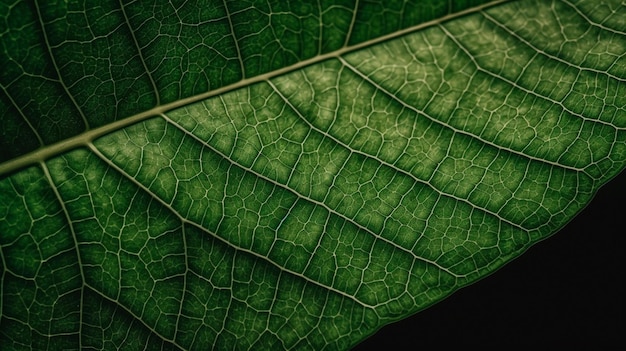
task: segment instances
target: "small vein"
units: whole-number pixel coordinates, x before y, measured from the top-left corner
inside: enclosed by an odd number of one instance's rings
[[[103,299],[113,304],[117,307],[121,309],[126,313],[131,316],[148,330],[159,338],[171,344],[181,350],[185,350],[185,348],[180,345],[175,341],[160,333],[151,326],[144,322],[142,318],[133,311],[117,300],[109,297],[105,295],[97,289],[89,284],[85,282],[84,286],[89,289],[95,294],[99,296]]]
[[[40,165],[49,184],[56,198],[62,209],[66,221],[71,234],[75,249],[75,253],[76,255],[83,288],[80,289],[80,300],[79,302],[80,306],[78,334],[82,336],[83,319],[84,314],[87,313],[84,309],[84,287],[86,283],[86,276],[83,267],[82,260],[79,249],[79,242],[71,218],[70,214],[65,204],[57,187],[52,178],[48,168],[45,162],[41,162]],[[82,341],[82,337],[79,340],[79,349],[83,349]]]
[[[592,72],[604,75],[609,77],[617,81],[622,82],[626,82],[626,79],[621,78],[610,73],[609,72],[596,69],[590,67],[586,67],[578,66],[572,63],[557,56],[551,54],[537,47],[510,28],[490,15],[485,11],[481,12],[481,14],[490,21],[507,32],[508,34],[517,39],[536,52],[561,63],[579,70]],[[445,33],[452,37],[451,33]],[[441,25],[440,28],[444,28]]]
[[[156,106],[160,106],[160,96],[158,88],[156,83],[148,67],[141,48],[138,41],[134,31],[129,20],[125,7],[121,0],[119,0],[119,5],[128,29],[131,35],[133,43],[137,51],[139,58],[153,88],[155,96]]]
[[[181,294],[181,299],[178,313],[176,319],[176,326],[174,335],[173,340],[176,340],[179,333],[183,328],[181,328],[181,317],[183,314],[183,307],[186,301],[185,300],[186,293],[188,290],[188,280],[187,278],[190,271],[188,248],[185,229],[184,225],[181,226],[182,234],[181,233],[184,251],[183,255],[185,264],[185,271],[182,275],[183,283],[183,288]]]
[[[503,150],[511,153],[531,160],[558,167],[578,172],[584,172],[586,170],[561,164],[529,155],[523,153],[509,148],[498,145],[477,135],[465,131],[457,128],[449,124],[439,120],[423,111],[420,110],[400,99],[386,89],[375,82],[369,77],[357,69],[341,57],[338,59],[347,67],[356,74],[392,99],[398,102],[408,109],[425,116],[434,122],[456,133],[467,136],[471,138],[479,141],[497,150]]]
[[[435,187],[427,181],[421,179],[409,172],[400,168],[395,165],[377,157],[352,148],[332,135],[319,129],[309,122],[296,107],[292,105],[290,101],[285,97],[273,83],[269,82],[269,84],[283,100],[299,117],[303,121],[307,124],[309,128],[327,137],[351,152],[373,160],[397,172],[409,177],[415,182],[425,185],[432,189],[439,194],[467,204],[473,208],[484,212],[495,217],[504,222],[523,231],[528,232],[528,229],[523,227],[518,224],[514,223],[487,209],[477,206],[471,202],[469,200],[445,193]]]
[[[346,35],[343,47],[347,47],[349,44],[356,21],[356,19],[359,7],[359,0],[356,0],[355,3],[351,20],[350,24],[348,28],[348,33],[347,31]]]
[[[300,198],[323,208],[329,212],[339,217],[352,224],[361,230],[386,243],[414,257],[415,259],[431,265],[457,278],[464,276],[452,272],[448,269],[431,260],[419,256],[410,250],[398,245],[398,244],[375,233],[368,228],[330,207],[324,203],[299,193],[285,185],[277,181],[257,172],[253,169],[237,163],[228,156],[216,149],[205,141],[201,139],[175,122],[165,115],[161,116],[168,122],[189,136],[225,159],[230,163],[280,188],[290,192]]]
[[[440,26],[442,30],[467,56],[473,63],[477,70],[509,84],[518,89],[546,101],[558,106],[564,111],[571,115],[579,118],[584,122],[586,122],[603,125],[610,127],[617,132],[626,130],[626,127],[619,127],[612,123],[604,121],[600,119],[593,119],[572,111],[566,107],[562,102],[553,100],[549,98],[537,93],[533,90],[527,89],[504,77],[484,68],[478,63],[467,49],[444,27]],[[593,179],[596,179],[584,169],[571,168],[574,170],[581,172]],[[575,140],[578,140],[583,129],[582,125]],[[571,147],[571,143],[563,153],[564,156]],[[613,144],[617,138],[617,133],[614,133],[613,140]],[[554,164],[564,168],[569,168],[558,163]],[[550,161],[545,160],[544,163]],[[581,70],[579,70],[580,75]]]
[[[592,25],[607,31],[610,32],[626,36],[626,32],[620,31],[614,28],[607,27],[602,24],[592,20],[586,15],[576,6],[569,1],[567,0],[562,0],[565,4],[573,8],[577,13],[577,14],[583,18]],[[623,2],[620,6],[624,6]]]
[[[223,4],[226,12],[226,17],[228,21],[231,33],[235,47],[240,66],[241,74],[241,79],[246,79],[246,73],[242,54],[235,31],[231,16],[232,15],[229,10],[228,5],[226,0],[223,0]]]
[[[56,59],[52,52],[48,37],[47,31],[45,30],[45,26],[43,22],[43,19],[39,5],[37,1],[33,1],[37,12],[37,16],[45,43],[46,48],[52,64],[57,74],[61,85],[64,91],[75,107],[79,113],[83,121],[86,130],[90,130],[90,125],[84,113],[77,102],[74,97],[70,92],[68,87],[65,83],[61,75],[61,72],[56,61]]]
[[[571,115],[579,118],[584,122],[586,122],[603,125],[610,127],[617,132],[626,130],[626,127],[619,127],[612,123],[599,119],[593,119],[572,111],[568,108],[560,101],[553,100],[534,91],[521,86],[510,80],[483,67],[479,64],[463,44],[459,41],[444,27],[440,25],[440,28],[467,56],[473,63],[477,70],[502,81],[528,94],[529,94],[558,106],[564,111]],[[557,162],[541,159],[528,155],[522,153],[522,155],[526,155],[526,157],[539,161],[575,171],[580,171],[592,178],[594,177],[585,171],[587,170],[561,164]],[[582,129],[582,126],[576,139],[577,141]]]
[[[144,185],[136,180],[133,176],[127,173],[121,168],[111,161],[94,146],[89,143],[89,149],[97,156],[113,169],[130,181],[136,186],[148,194],[166,208],[168,208],[183,224],[187,224],[207,233],[224,244],[228,246],[257,258],[268,262],[279,270],[285,271],[310,283],[331,291],[339,295],[347,298],[357,303],[365,308],[373,309],[373,307],[344,292],[316,281],[302,274],[282,266],[269,258],[251,250],[233,244],[215,233],[208,230],[199,224],[186,218],[179,212],[155,194],[148,188]],[[186,130],[182,130],[187,134],[189,134]],[[176,124],[172,124],[179,128]],[[224,156],[225,159],[231,161]]]
[[[440,195],[450,198],[456,201],[462,202],[477,210],[478,210],[490,215],[511,226],[526,232],[530,230],[520,225],[500,216],[492,211],[478,206],[466,199],[455,196],[451,194],[445,193],[428,182],[419,178],[407,171],[400,168],[395,165],[388,162],[375,156],[350,148],[350,146],[328,133],[321,130],[309,122],[301,113],[280,91],[272,82],[268,82],[269,84],[289,107],[299,116],[299,118],[307,124],[309,128],[327,137],[351,152],[373,160],[393,170],[410,178],[415,182],[425,185],[432,189]]]
[[[42,138],[39,133],[36,129],[31,122],[22,111],[21,109],[14,100],[12,96],[9,93],[6,87],[2,85],[2,90],[5,94],[5,95],[18,112],[23,119],[34,134],[36,137],[40,145],[42,148],[45,144]]]

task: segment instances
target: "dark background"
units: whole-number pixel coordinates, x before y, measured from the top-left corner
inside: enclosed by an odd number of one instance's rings
[[[626,250],[624,238],[626,217],[626,171],[603,186],[589,205],[565,227],[555,234],[532,247],[526,252],[491,275],[460,290],[439,303],[407,319],[386,326],[354,348],[358,351],[373,350],[408,350],[449,349],[472,346],[488,349],[545,349],[545,347],[563,349],[626,349],[626,329],[624,305],[626,275],[624,262]]]

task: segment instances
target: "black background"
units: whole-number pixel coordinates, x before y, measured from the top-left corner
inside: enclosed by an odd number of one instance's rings
[[[624,240],[626,216],[626,171],[599,189],[592,202],[567,225],[554,235],[538,243],[523,254],[491,275],[467,287],[461,289],[446,299],[413,316],[387,326],[355,347],[356,351],[375,350],[408,350],[449,349],[472,346],[490,349],[533,349],[546,347],[564,349],[626,349],[626,329],[624,304],[626,273]]]

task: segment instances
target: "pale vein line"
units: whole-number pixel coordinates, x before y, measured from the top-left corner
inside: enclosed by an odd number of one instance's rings
[[[346,37],[344,43],[344,47],[347,47],[352,36],[352,32],[354,28],[359,7],[359,0],[356,0],[350,24],[348,28],[348,32],[346,33]],[[321,42],[321,37],[320,40]]]
[[[84,283],[85,287],[89,288],[93,293],[99,296],[103,299],[115,305],[115,307],[121,309],[129,315],[133,317],[135,321],[137,321],[152,333],[161,339],[178,348],[181,350],[185,350],[185,348],[178,344],[176,341],[169,338],[157,331],[153,326],[149,325],[138,315],[132,310],[127,307],[116,299],[111,298],[105,295],[97,289],[88,283]]]
[[[303,121],[309,126],[309,128],[326,137],[332,140],[337,144],[343,147],[352,153],[358,154],[365,157],[373,160],[391,169],[412,179],[415,183],[419,183],[427,186],[433,190],[438,194],[466,204],[473,208],[481,211],[493,216],[501,221],[526,232],[530,230],[522,227],[518,224],[514,223],[492,211],[474,204],[467,199],[461,198],[454,195],[446,193],[435,187],[427,181],[421,179],[407,171],[400,168],[395,165],[388,162],[373,155],[368,154],[352,148],[342,141],[332,135],[321,130],[308,121],[296,107],[291,104],[291,103],[272,82],[267,82],[281,98],[299,117]]]
[[[440,28],[466,55],[473,63],[477,70],[502,81],[526,93],[534,96],[558,106],[564,111],[575,117],[580,118],[584,122],[603,125],[610,127],[616,131],[614,134],[614,142],[617,137],[617,132],[626,130],[626,127],[619,127],[612,123],[599,119],[593,119],[574,112],[567,108],[561,101],[557,101],[542,95],[532,90],[519,85],[512,81],[481,66],[478,62],[465,46],[450,33],[444,26],[440,26]],[[584,169],[579,169],[569,166],[562,165],[556,161],[554,165],[583,172],[592,179],[596,179],[591,175]],[[581,127],[575,140],[579,140],[580,134],[583,129],[583,124]],[[541,162],[552,164],[552,161],[536,158],[536,160],[544,160]],[[566,151],[569,150],[573,143],[567,146]],[[567,153],[564,152],[560,159]],[[535,156],[525,156],[530,158]],[[579,71],[579,75],[582,70],[581,68]],[[571,93],[571,88],[568,94]]]
[[[185,298],[186,294],[188,291],[188,280],[187,278],[190,271],[189,260],[188,248],[186,236],[187,236],[184,225],[181,225],[183,248],[184,246],[184,251],[183,255],[185,264],[185,271],[182,275],[183,283],[183,287],[181,295],[181,299],[178,313],[176,319],[176,325],[173,340],[176,340],[179,333],[182,329],[180,326],[181,321],[181,317],[183,314],[183,307],[186,303]]]
[[[576,6],[569,1],[567,0],[562,0],[562,2],[571,7],[583,18],[587,21],[593,26],[595,26],[607,31],[610,32],[617,34],[624,35],[626,36],[626,32],[620,31],[614,28],[608,27],[591,19],[587,16]],[[624,6],[624,3],[622,2],[621,6]]]
[[[52,64],[57,74],[58,74],[59,82],[67,95],[72,102],[75,108],[77,109],[81,116],[85,125],[85,129],[87,130],[91,129],[89,123],[84,113],[70,92],[62,77],[61,76],[61,72],[57,64],[56,59],[52,51],[47,34],[38,2],[39,1],[33,1],[37,12],[37,15],[41,29],[42,35],[44,39],[45,45]],[[0,167],[0,169],[0,175],[2,172]]]
[[[131,35],[134,44],[138,54],[140,60],[152,86],[154,90],[155,98],[156,102],[155,103],[157,106],[161,104],[160,101],[160,96],[158,88],[156,83],[149,69],[148,68],[147,63],[143,55],[142,50],[140,46],[134,31],[132,27],[125,9],[125,7],[121,0],[118,1],[118,2],[125,21]]]
[[[59,202],[65,215],[66,220],[70,229],[76,250],[78,264],[80,271],[83,288],[81,290],[81,309],[84,308],[84,292],[85,286],[104,298],[115,303],[131,315],[149,330],[161,338],[183,349],[180,345],[177,345],[174,339],[170,339],[161,334],[143,321],[143,319],[118,301],[110,298],[101,293],[94,287],[89,284],[86,280],[86,276],[83,269],[83,265],[79,250],[79,242],[71,220],[69,212],[53,180],[45,163],[41,162],[41,166],[49,183]],[[80,316],[80,328],[82,328],[84,311],[81,311]],[[89,144],[92,149],[94,144]],[[82,337],[79,342],[82,343]],[[79,331],[79,335],[81,335],[80,330]]]
[[[228,305],[224,307],[226,312],[224,318],[222,318],[220,328],[219,330],[216,330],[216,334],[219,335],[223,333],[226,329],[226,325],[228,321],[229,312],[230,314],[233,309],[231,306],[234,300],[233,287],[234,278],[233,274],[233,270],[236,265],[237,251],[229,257],[231,261],[229,265],[231,269],[229,270],[230,275],[229,279],[230,285],[226,290],[228,291],[230,296],[228,301]],[[217,343],[217,338],[213,341],[212,349],[216,349]]]
[[[341,57],[337,58],[347,67],[362,78],[387,95],[400,103],[405,107],[417,113],[422,114],[434,122],[439,124],[451,130],[456,133],[470,137],[482,142],[484,144],[492,147],[499,152],[503,151],[538,162],[550,165],[556,167],[582,173],[588,176],[592,179],[595,179],[583,169],[568,166],[539,158],[506,148],[485,140],[478,136],[458,129],[427,114],[406,103],[384,88],[379,85],[364,74],[355,68]],[[505,219],[496,214],[494,214],[484,208],[483,210],[494,215],[505,222]],[[517,225],[515,225],[528,233],[528,230]],[[479,210],[483,208],[478,207]]]
[[[489,3],[444,16],[436,20],[427,22],[357,44],[311,58],[270,72],[249,78],[245,78],[235,83],[196,95],[165,104],[114,122],[98,128],[92,129],[75,136],[28,153],[0,164],[0,176],[27,166],[38,163],[51,157],[80,146],[84,146],[95,139],[101,136],[171,110],[196,102],[276,77],[328,59],[333,58],[393,39],[456,18],[480,11],[486,8],[501,4],[510,0],[495,0]]]
[[[309,256],[305,265],[303,269],[303,273],[304,272],[308,271],[313,261],[313,258],[318,254],[318,250],[323,246],[321,244],[324,238],[324,234],[328,232],[328,228],[329,222],[331,218],[331,213],[327,212],[324,219],[323,228],[312,251]],[[313,216],[313,212],[312,210],[307,219],[307,224],[309,220],[310,221]],[[296,201],[294,205],[298,202]],[[307,249],[307,253],[309,253],[308,251]]]
[[[317,53],[319,56],[322,52],[322,48],[323,44],[322,42],[324,30],[323,18],[324,12],[321,5],[320,1],[318,0],[317,2],[317,6],[319,14],[318,21],[318,38],[317,49]]]
[[[44,146],[45,144],[42,138],[39,133],[35,128],[30,121],[22,111],[9,93],[7,87],[6,87],[2,85],[2,89],[8,99],[22,117],[26,123],[33,132],[39,142],[40,146]],[[0,164],[0,170],[1,168],[2,164],[1,166]],[[2,174],[1,170],[0,174]]]
[[[586,67],[578,66],[572,63],[557,56],[551,54],[542,49],[538,48],[529,41],[524,38],[515,31],[510,28],[490,15],[485,11],[481,12],[481,14],[490,21],[508,33],[508,34],[517,39],[533,50],[549,58],[579,70],[592,72],[604,75],[609,77],[617,81],[622,82],[626,82],[626,79],[621,78],[616,76],[612,74],[607,71],[598,70],[590,67]]]
[[[374,81],[362,72],[340,57],[339,60],[353,72],[369,83],[374,87],[382,92],[408,109],[417,113],[425,116],[434,122],[456,133],[467,136],[480,142],[490,146],[497,150],[503,150],[522,157],[535,161],[578,172],[585,172],[584,169],[577,168],[570,166],[560,164],[552,161],[546,160],[505,147],[496,144],[479,136],[457,128],[445,122],[441,121],[430,115],[405,102],[383,87]]]
[[[57,187],[52,178],[48,168],[45,162],[41,162],[40,165],[51,188],[57,200],[61,207],[71,235],[75,248],[75,252],[77,257],[77,261],[82,283],[83,287],[86,283],[86,276],[83,267],[82,260],[79,249],[79,241],[77,237],[69,211],[66,206]],[[78,332],[79,336],[79,349],[83,349],[82,342],[82,338],[83,316],[86,312],[84,302],[84,286],[80,291],[80,300],[79,327]]]
[[[211,150],[225,159],[230,163],[254,175],[259,178],[264,180],[273,185],[292,193],[298,197],[323,208],[329,212],[339,217],[352,224],[361,230],[386,243],[404,252],[425,263],[430,264],[454,277],[460,278],[464,276],[451,272],[446,268],[433,261],[417,255],[409,249],[405,248],[390,240],[385,238],[343,214],[331,208],[326,204],[299,193],[285,185],[254,170],[252,166],[248,167],[240,164],[230,158],[226,155],[178,124],[167,116],[161,116],[168,122],[198,142]]]
[[[230,247],[236,250],[250,255],[258,259],[266,261],[279,270],[282,270],[295,276],[299,277],[312,284],[334,292],[339,295],[349,299],[366,308],[374,309],[374,307],[366,304],[357,299],[357,298],[335,288],[327,286],[308,277],[302,274],[282,266],[269,258],[249,249],[237,246],[217,234],[210,231],[199,224],[186,218],[179,212],[155,194],[148,188],[137,180],[131,175],[111,161],[94,146],[89,143],[90,150],[104,162],[139,188],[148,194],[166,208],[168,208],[183,224],[187,224],[207,233],[217,240]],[[182,129],[187,135],[188,133],[186,130]],[[195,136],[194,139],[198,140]]]
[[[245,66],[243,61],[243,57],[241,51],[236,34],[235,33],[235,29],[231,18],[232,14],[229,11],[228,5],[226,0],[223,0],[223,4],[226,12],[226,16],[228,20],[229,25],[236,51],[237,57],[239,61],[241,73],[241,77],[245,80],[246,76]]]

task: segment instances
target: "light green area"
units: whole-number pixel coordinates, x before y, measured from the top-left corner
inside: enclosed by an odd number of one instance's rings
[[[414,6],[401,1],[359,1],[356,13],[354,2],[248,2],[134,2],[124,6],[94,2],[54,4],[0,4],[0,182],[0,345],[12,349],[163,349],[346,350],[389,322],[415,313],[491,272],[560,228],[588,203],[596,190],[625,167],[626,159],[626,12],[618,1],[515,1],[475,9],[463,16],[453,17],[477,2],[419,1]],[[110,128],[105,135],[38,160],[27,155],[32,150],[48,151],[55,142],[79,140],[97,127]],[[32,164],[14,171],[7,165],[21,157]],[[127,126],[112,124],[133,115],[140,122]],[[412,27],[403,35],[379,38]]]

